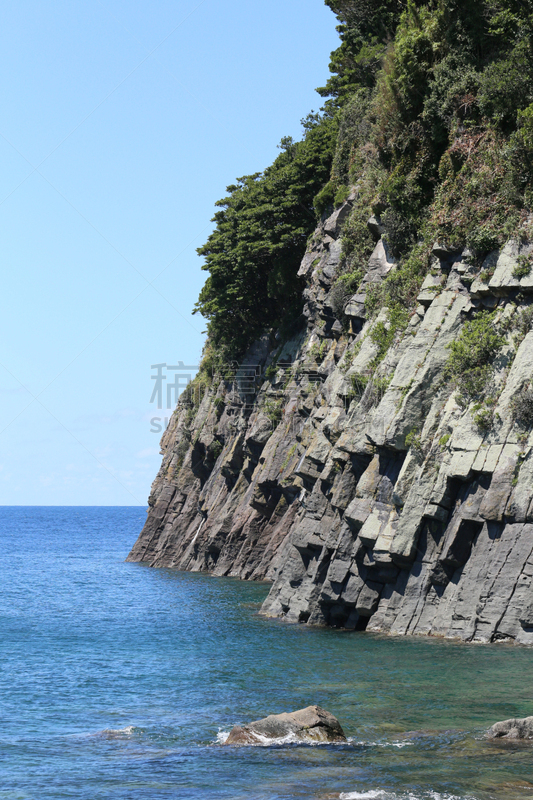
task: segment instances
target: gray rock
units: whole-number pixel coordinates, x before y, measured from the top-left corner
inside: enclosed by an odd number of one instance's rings
[[[366,294],[359,293],[352,296],[349,300],[345,307],[344,312],[347,316],[364,319],[366,315],[365,306]]]
[[[381,591],[383,588],[383,584],[373,582],[369,582],[363,586],[358,596],[355,608],[357,613],[362,616],[369,617],[374,613],[377,608]]]
[[[434,275],[428,274],[424,280],[419,294],[417,300],[422,306],[427,307],[431,305],[437,294],[441,291],[444,280],[444,275],[440,274]]]
[[[396,262],[386,242],[380,238],[368,262],[368,270],[364,279],[364,283],[370,283],[377,282],[384,278],[390,271],[395,266]]]
[[[333,213],[326,221],[324,224],[324,230],[326,234],[336,239],[340,233],[343,225],[350,213],[353,204],[349,201],[346,201],[337,209]]]
[[[519,240],[512,239],[505,246],[500,253],[496,262],[493,276],[491,277],[488,285],[491,292],[498,296],[505,296],[510,290],[518,288],[529,290],[533,289],[533,276],[531,272],[527,275],[521,278],[514,277],[513,272],[519,263],[519,256],[524,255],[529,255],[531,251],[531,245],[523,246]]]
[[[315,705],[294,712],[272,715],[244,726],[234,726],[224,744],[228,745],[244,745],[263,744],[281,739],[289,738],[294,741],[311,744],[333,742],[347,742],[346,737],[338,720],[329,712]]]
[[[301,277],[307,277],[320,263],[324,256],[324,252],[308,251],[304,256],[297,274]]]
[[[526,739],[533,739],[533,716],[516,719],[512,718],[501,722],[496,723],[491,727],[487,733],[488,738]]]
[[[445,245],[438,242],[434,242],[432,249],[432,254],[442,261],[448,261],[454,259],[462,253],[462,250]]]

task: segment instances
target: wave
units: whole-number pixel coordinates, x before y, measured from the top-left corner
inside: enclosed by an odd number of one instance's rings
[[[254,735],[257,739],[257,742],[250,743],[244,746],[260,746],[264,747],[273,746],[278,746],[286,744],[298,744],[302,745],[307,744],[325,744],[321,742],[314,743],[308,742],[304,742],[291,733],[283,737],[273,738],[267,737],[255,732]],[[215,742],[219,744],[224,744],[230,735],[230,731],[219,730]]]
[[[320,741],[316,742],[310,741],[304,741],[298,738],[294,733],[290,733],[285,736],[276,738],[272,738],[264,736],[254,731],[254,735],[258,741],[244,745],[236,745],[240,747],[242,746],[263,747],[289,745],[295,745],[311,747],[334,746],[349,746],[353,744],[349,737],[346,741],[334,742],[326,742]],[[224,745],[230,735],[230,731],[219,729],[213,744]]]
[[[270,738],[254,733],[259,741],[240,746],[259,746],[261,747],[289,745],[311,746],[323,746],[382,747],[392,747],[401,748],[414,745],[414,741],[396,741],[392,742],[376,741],[369,741],[357,740],[348,736],[346,741],[338,742],[321,742],[303,741],[293,734],[290,733],[283,737],[275,738]],[[231,732],[220,728],[212,744],[221,745],[225,744]],[[379,793],[375,795],[368,795],[368,797],[380,797],[383,795]]]

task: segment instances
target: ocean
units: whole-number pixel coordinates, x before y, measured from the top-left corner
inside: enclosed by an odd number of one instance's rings
[[[289,625],[257,615],[269,586],[124,563],[145,518],[145,509],[137,507],[2,507],[0,562],[0,800],[44,800],[62,798],[81,800],[290,800],[294,798],[402,800],[472,798],[533,798],[533,743],[487,741],[483,734],[494,721],[533,714],[533,651],[508,645],[467,645],[442,640],[398,638]],[[338,717],[349,739],[349,744],[308,746],[289,744],[237,748],[221,745],[232,725],[313,704],[321,705]]]

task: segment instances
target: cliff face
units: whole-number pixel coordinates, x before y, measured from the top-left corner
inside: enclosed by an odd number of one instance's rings
[[[237,369],[220,370],[196,407],[181,401],[162,440],[163,462],[150,496],[148,520],[128,559],[149,564],[273,582],[261,613],[303,623],[404,634],[430,634],[483,642],[507,639],[533,644],[533,435],[531,431],[533,356],[532,305],[533,275],[522,267],[533,250],[525,232],[476,266],[469,251],[454,252],[434,244],[431,267],[406,328],[395,329],[385,308],[372,318],[368,310],[369,290],[396,268],[376,218],[368,222],[377,243],[358,294],[350,298],[342,320],[336,319],[341,229],[350,212],[355,193],[316,229],[298,273],[306,279],[305,302],[306,329],[285,342],[276,331],[255,343]],[[450,368],[451,345],[481,318],[499,335],[484,404],[456,395],[462,378]]]

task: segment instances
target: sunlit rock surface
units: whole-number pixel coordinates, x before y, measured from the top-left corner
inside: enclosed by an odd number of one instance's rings
[[[241,726],[234,726],[224,744],[229,745],[244,745],[265,744],[288,740],[313,744],[333,742],[346,742],[347,740],[339,721],[329,712],[318,706],[309,707],[293,712],[270,715],[263,719]]]
[[[373,318],[365,309],[366,288],[396,269],[376,217],[368,222],[377,242],[360,290],[345,306],[348,322],[335,319],[329,296],[341,263],[340,231],[350,209],[349,200],[316,230],[299,271],[308,283],[304,293],[306,328],[286,342],[273,330],[251,348],[239,368],[216,379],[194,409],[181,401],[162,440],[163,463],[150,493],[148,520],[128,559],[153,565],[273,582],[261,613],[297,622],[403,634],[426,634],[485,642],[504,640],[533,644],[533,437],[530,427],[517,425],[512,412],[513,400],[533,376],[533,330],[517,330],[533,299],[533,277],[512,277],[518,258],[533,249],[527,241],[512,241],[475,268],[468,252],[451,252],[437,243],[433,248],[433,268],[423,284],[407,329],[396,337],[376,369],[376,325],[389,325],[386,308]],[[491,387],[495,400],[490,425],[479,426],[474,407],[459,405],[449,381],[442,379],[451,344],[477,309],[495,309],[495,322],[504,329],[506,342],[498,356]]]

